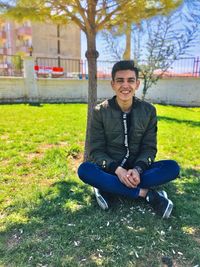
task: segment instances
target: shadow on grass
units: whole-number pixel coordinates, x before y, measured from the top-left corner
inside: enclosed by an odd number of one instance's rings
[[[181,169],[181,176],[184,177],[190,177],[195,178],[195,177],[200,179],[200,170],[195,169],[191,168],[184,168],[186,169]]]
[[[176,203],[175,208],[175,212],[178,218],[179,216],[181,220],[181,225],[188,225],[188,227],[190,227],[194,226],[194,228],[199,228],[200,222],[200,209],[199,205],[200,185],[200,171],[195,169],[189,168],[182,168],[181,171],[180,178],[178,178],[175,182],[175,183],[169,185],[171,192],[170,192],[173,197],[174,202]],[[199,233],[200,235],[200,230]]]
[[[187,178],[187,174],[191,173],[191,170],[184,170],[184,177],[182,178],[183,184],[178,182],[165,186],[172,196],[176,207],[172,219],[164,221],[157,217],[152,215],[141,202],[125,201],[107,212],[100,210],[97,206],[95,201],[91,199],[91,189],[87,186],[74,181],[61,181],[53,184],[45,194],[39,194],[36,203],[30,207],[27,203],[28,212],[27,210],[28,223],[23,223],[11,225],[4,233],[5,244],[0,246],[1,259],[1,263],[6,266],[77,266],[121,266],[153,267],[160,266],[160,260],[163,255],[169,256],[184,266],[191,266],[187,263],[195,264],[199,260],[200,250],[198,242],[191,236],[184,232],[184,227],[188,227],[192,228],[196,227],[200,217],[199,203],[196,200],[200,193],[199,179],[195,176],[193,181]],[[177,253],[179,250],[183,253],[185,260],[180,257]],[[177,252],[174,256],[172,249]],[[196,188],[198,192],[192,193]],[[165,235],[161,234],[165,231]]]
[[[29,102],[29,106],[36,107],[43,107],[43,105],[39,102]]]
[[[181,123],[186,124],[192,127],[200,127],[200,123],[199,121],[183,120],[175,118],[168,117],[164,116],[158,116],[158,121],[163,121],[170,122]]]

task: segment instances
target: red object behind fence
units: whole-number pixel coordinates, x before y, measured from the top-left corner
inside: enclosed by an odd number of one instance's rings
[[[63,67],[57,67],[41,66],[36,65],[35,64],[34,69],[38,77],[54,77],[54,78],[63,76],[64,72],[64,71]]]

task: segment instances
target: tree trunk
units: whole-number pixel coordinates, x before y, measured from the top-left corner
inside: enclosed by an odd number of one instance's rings
[[[99,54],[96,50],[96,32],[91,30],[86,34],[87,40],[87,49],[86,56],[88,63],[88,102],[87,119],[86,138],[85,142],[84,157],[84,161],[88,161],[89,151],[90,130],[92,111],[97,102],[97,58]]]
[[[131,58],[131,25],[127,25],[126,32],[125,31],[126,39],[126,47],[123,55],[123,59],[126,60],[130,60]]]
[[[145,98],[145,97],[147,89],[147,81],[146,77],[142,78],[144,79],[144,83],[142,93],[142,97],[141,97],[143,101]]]

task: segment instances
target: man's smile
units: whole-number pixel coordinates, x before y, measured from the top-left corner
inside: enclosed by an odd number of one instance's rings
[[[131,90],[123,89],[119,91],[121,92],[119,93],[126,94],[132,93],[131,92]]]

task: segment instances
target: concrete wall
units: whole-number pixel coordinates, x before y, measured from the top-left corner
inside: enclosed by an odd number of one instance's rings
[[[158,81],[158,83],[148,90],[145,99],[148,101],[156,103],[160,103],[173,105],[188,106],[200,106],[200,78],[186,77],[188,78],[182,77],[175,78],[171,77],[172,78],[166,78]],[[137,93],[137,97],[141,97],[142,93],[142,83]]]
[[[40,79],[36,82],[38,82],[39,94],[39,99],[44,102],[87,102],[88,94],[88,81],[86,80],[82,80],[50,79]],[[114,95],[113,90],[112,90],[110,85],[110,81],[104,80],[99,80],[98,83],[98,89],[97,96],[99,101],[100,101],[113,96]]]
[[[87,94],[88,80],[83,80],[55,79],[47,78],[35,79],[33,69],[34,61],[30,57],[25,60],[25,78],[4,77],[0,77],[0,103],[34,102],[87,102]],[[200,78],[169,78],[161,80],[149,90],[146,96],[146,100],[156,103],[171,104],[185,106],[200,106]],[[110,81],[106,80],[98,80],[98,99],[101,100],[113,96],[113,92],[110,85]],[[142,84],[141,84],[140,88],[136,94],[139,98],[141,96]]]
[[[25,91],[25,80],[21,78],[14,78],[0,77],[0,103],[11,103],[24,102],[28,101],[26,89]]]

